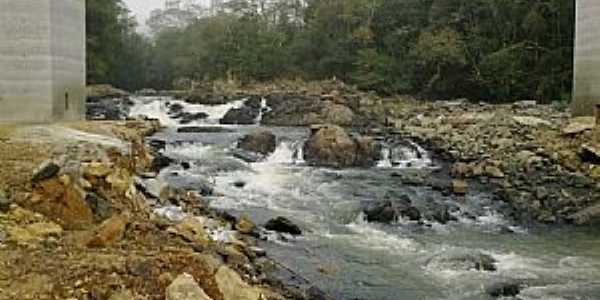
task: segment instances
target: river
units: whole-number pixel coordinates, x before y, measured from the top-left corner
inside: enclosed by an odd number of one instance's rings
[[[309,133],[306,128],[266,128],[258,125],[240,126],[220,126],[217,121],[231,108],[242,106],[243,100],[219,106],[191,105],[171,98],[137,97],[130,113],[159,119],[167,128],[151,138],[168,141],[163,154],[180,162],[190,163],[189,169],[176,163],[161,172],[160,177],[173,184],[193,188],[197,182],[214,186],[214,196],[208,197],[212,207],[225,210],[234,215],[247,214],[256,224],[263,224],[272,217],[284,216],[301,227],[304,233],[299,237],[268,233],[261,244],[275,260],[340,299],[493,299],[489,292],[498,286],[520,285],[520,292],[515,299],[600,299],[600,230],[585,228],[526,226],[515,224],[502,216],[498,204],[484,187],[461,198],[445,194],[426,186],[401,184],[398,174],[422,171],[435,177],[439,163],[418,147],[387,148],[382,151],[382,157],[377,167],[339,170],[307,166],[302,159],[302,146]],[[434,204],[451,206],[454,221],[443,224],[434,221],[416,222],[401,220],[391,225],[365,222],[360,203],[408,196],[421,211],[427,211]],[[278,136],[278,146],[274,153],[261,162],[247,163],[236,158],[234,148],[239,138],[258,129],[268,129]],[[178,121],[169,117],[167,104],[179,103],[189,113],[205,112],[208,118],[185,125],[223,128],[219,132],[177,133]],[[472,262],[480,257],[493,257],[495,272],[472,268]],[[402,158],[393,160],[393,153]]]

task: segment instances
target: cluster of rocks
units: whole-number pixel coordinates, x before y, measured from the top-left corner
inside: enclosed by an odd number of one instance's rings
[[[233,125],[251,125],[256,124],[261,113],[262,107],[262,100],[260,96],[254,95],[249,95],[241,107],[237,108],[232,108],[219,120],[220,124]]]
[[[501,199],[509,202],[514,208],[512,214],[516,219],[526,222],[534,221],[550,223],[561,222],[570,222],[583,225],[600,221],[600,207],[596,199],[600,199],[600,188],[597,181],[600,168],[596,148],[600,141],[593,118],[570,119],[568,115],[549,105],[538,105],[529,101],[508,105],[494,105],[462,101],[426,103],[416,103],[407,100],[391,99],[381,105],[386,108],[386,119],[391,126],[387,133],[420,141],[446,161],[452,162],[450,171],[454,181],[450,184],[456,193],[463,194],[468,192],[470,181],[474,185],[492,186]],[[370,111],[364,106],[363,111]]]
[[[134,104],[129,98],[129,94],[122,90],[113,87],[109,85],[92,85],[87,87],[86,116],[87,120],[124,120],[127,116],[127,110]]]
[[[353,111],[348,105],[346,98],[335,95],[309,95],[292,92],[286,93],[273,93],[265,96],[268,106],[272,109],[263,117],[262,124],[277,126],[307,126],[317,124],[330,124],[342,126],[352,126],[359,123]]]
[[[146,172],[151,167],[159,169],[168,163],[147,151],[139,136],[130,140],[132,146],[127,153],[111,148],[87,157],[73,156],[65,160],[48,160],[33,171],[29,185],[30,191],[15,188],[8,194],[0,190],[0,278],[12,278],[11,282],[23,282],[8,286],[0,279],[0,291],[14,299],[136,299],[140,298],[177,300],[198,299],[250,300],[267,299],[308,299],[309,290],[289,290],[267,273],[277,265],[266,257],[265,251],[256,246],[256,226],[246,216],[237,218],[208,209],[200,196],[186,190],[165,186],[159,191],[160,205],[179,205],[183,218],[170,218],[155,211],[152,193],[140,188],[140,180],[156,180],[152,172]],[[266,229],[295,235],[302,233],[298,227],[285,218],[276,218],[264,225]],[[226,239],[215,239],[213,234],[219,230],[232,231]]]
[[[166,104],[168,108],[168,114],[171,118],[179,120],[179,124],[186,125],[192,123],[193,121],[202,120],[208,118],[208,114],[204,113],[205,112],[192,113],[184,111],[184,108],[182,104],[168,102]]]

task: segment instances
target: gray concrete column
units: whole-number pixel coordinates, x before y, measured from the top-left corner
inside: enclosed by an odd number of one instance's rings
[[[574,116],[589,116],[594,115],[596,105],[600,103],[600,0],[576,0],[576,28],[575,39],[573,100],[571,106],[571,110]]]

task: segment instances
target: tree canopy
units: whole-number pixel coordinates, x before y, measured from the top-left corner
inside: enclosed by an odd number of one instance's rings
[[[189,17],[184,26],[153,27],[156,34],[149,41],[132,32],[132,23],[118,0],[89,0],[87,9],[101,12],[88,20],[91,35],[88,39],[90,72],[87,77],[92,80],[109,80],[130,89],[146,85],[158,88],[172,88],[173,83],[183,78],[196,81],[232,78],[245,82],[266,81],[281,78],[303,78],[309,80],[336,77],[370,90],[385,94],[411,94],[433,99],[444,99],[462,97],[479,100],[508,101],[520,99],[557,100],[567,98],[571,89],[574,18],[574,2],[569,0],[267,0],[225,0],[221,7]],[[95,24],[109,24],[95,29]]]

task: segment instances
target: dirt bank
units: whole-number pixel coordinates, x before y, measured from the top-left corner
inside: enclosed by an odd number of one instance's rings
[[[154,157],[143,144],[143,137],[159,128],[157,123],[146,121],[123,121],[119,122],[85,122],[50,125],[0,127],[0,299],[189,299],[185,295],[195,295],[201,299],[281,299],[297,297],[272,287],[263,271],[272,264],[254,244],[253,238],[236,230],[237,220],[223,217],[207,209],[198,195],[175,190],[185,214],[182,219],[174,220],[158,215],[136,182],[136,178],[154,176],[147,171]],[[231,231],[228,240],[214,240],[208,232],[223,229]],[[254,225],[246,222],[241,231],[249,233]]]

